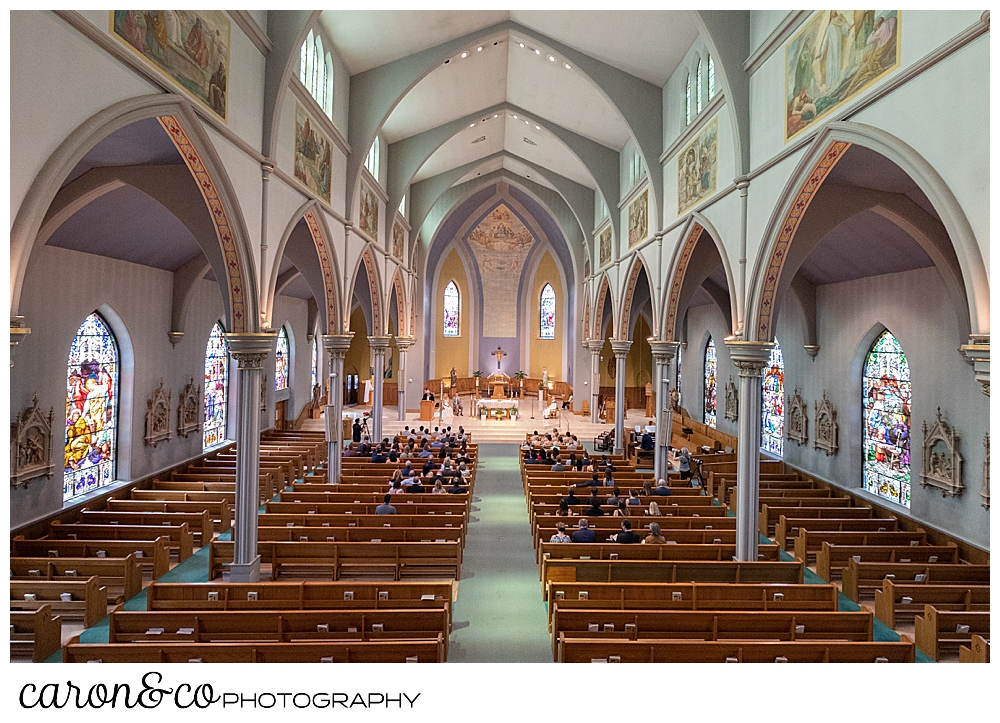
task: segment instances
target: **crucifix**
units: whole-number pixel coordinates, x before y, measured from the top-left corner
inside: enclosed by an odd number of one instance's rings
[[[497,358],[497,370],[500,371],[500,366],[502,357],[507,355],[502,350],[500,346],[498,346],[496,351],[492,354]]]

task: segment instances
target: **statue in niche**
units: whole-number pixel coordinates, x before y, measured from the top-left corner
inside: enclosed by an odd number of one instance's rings
[[[839,430],[837,420],[837,412],[828,398],[824,389],[822,403],[814,401],[815,415],[816,437],[814,441],[814,449],[822,449],[828,455],[837,454],[839,438]]]
[[[731,375],[725,389],[725,419],[732,421],[738,421],[738,390],[733,380]]]
[[[22,485],[27,486],[30,480],[43,476],[52,478],[55,465],[51,460],[52,454],[52,429],[54,417],[54,408],[50,408],[49,415],[44,415],[38,407],[38,396],[34,393],[32,406],[18,414],[11,426],[11,487]]]
[[[457,379],[458,381],[456,369],[453,366],[450,372],[450,382],[452,390],[457,390]]]
[[[965,488],[962,479],[962,457],[958,450],[960,438],[956,431],[942,416],[940,408],[937,409],[937,421],[929,429],[925,420],[923,424],[923,467],[921,475],[921,487],[933,486],[941,490],[943,495],[959,496]]]

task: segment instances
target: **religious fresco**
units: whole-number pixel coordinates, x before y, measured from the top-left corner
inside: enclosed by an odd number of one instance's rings
[[[678,197],[678,214],[682,214],[703,199],[715,192],[717,188],[718,154],[718,118],[713,118],[700,132],[678,155],[678,177],[677,181]]]
[[[222,10],[112,10],[110,14],[109,33],[145,60],[148,64],[226,122],[228,114],[228,80],[230,68],[230,20]]]
[[[628,217],[628,244],[629,248],[645,240],[648,234],[648,188],[635,198],[629,206]]]
[[[479,266],[483,291],[483,336],[500,338],[517,336],[517,308],[516,295],[523,267],[534,241],[530,231],[506,204],[501,203],[483,219],[469,234],[468,241]]]
[[[896,10],[823,10],[815,14],[804,27],[786,46],[785,70],[786,96],[786,116],[785,141],[789,140],[898,67],[900,62],[900,12]]]
[[[379,198],[364,180],[360,180],[358,227],[360,231],[373,241],[377,241],[378,235],[379,205]]]
[[[394,221],[392,231],[392,246],[391,248],[392,256],[400,260],[403,260],[403,254],[405,234],[405,230],[401,222],[398,219]]]
[[[331,201],[332,171],[332,142],[319,128],[302,106],[296,103],[295,131],[294,176],[329,205]]]
[[[599,238],[599,266],[602,267],[611,261],[612,251],[612,231],[610,227],[607,227],[601,234]]]

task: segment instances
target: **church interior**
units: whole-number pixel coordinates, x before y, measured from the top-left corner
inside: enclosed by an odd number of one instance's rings
[[[990,661],[990,257],[989,10],[504,10],[59,10],[10,13],[10,616],[11,662],[342,662],[981,663]]]

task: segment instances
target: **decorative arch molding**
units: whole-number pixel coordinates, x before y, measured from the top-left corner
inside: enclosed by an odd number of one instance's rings
[[[442,322],[443,310],[439,301],[442,297],[444,289],[454,277],[442,275],[442,264],[454,250],[461,262],[467,286],[467,298],[462,298],[460,314],[468,314],[469,332],[469,344],[468,363],[470,369],[475,369],[478,358],[481,323],[479,316],[470,310],[481,308],[481,293],[474,271],[476,264],[466,245],[459,243],[456,237],[443,248],[438,262],[428,275],[429,283],[424,285],[424,315],[422,325],[425,339],[430,340],[437,339],[437,330]],[[436,368],[436,344],[428,343],[429,351],[425,356],[425,379],[434,375],[431,370]],[[414,308],[416,304],[415,298],[410,307],[411,331],[409,336],[413,337],[416,324]]]
[[[377,266],[371,254],[372,244],[368,243],[360,257],[349,289],[353,290],[358,274],[363,265],[370,290],[372,318],[372,335],[381,335],[385,333],[382,308],[383,293]],[[350,321],[349,315],[345,315],[344,324],[344,331],[348,330]]]
[[[603,316],[605,303],[610,290],[610,284],[606,273],[602,275],[598,289],[598,293],[596,298],[594,324],[591,335],[591,339],[600,339],[604,326],[604,321]],[[614,303],[612,298],[612,321],[614,318]],[[612,328],[616,328],[614,323],[612,323]]]
[[[560,371],[562,380],[572,381],[572,366],[570,352],[577,331],[571,321],[576,303],[576,298],[572,291],[568,273],[552,245],[548,240],[543,238],[534,248],[525,263],[524,282],[521,286],[520,305],[520,323],[526,334],[530,334],[534,321],[538,316],[540,308],[540,297],[532,293],[540,265],[547,253],[556,267],[560,287],[557,291],[553,286],[557,298],[556,317],[556,334],[562,336],[561,350],[563,361]],[[521,345],[521,368],[530,369],[530,341]]]
[[[908,144],[885,131],[860,123],[842,121],[831,123],[819,132],[787,183],[781,196],[784,200],[772,213],[756,263],[752,283],[745,335],[752,340],[769,341],[772,335],[778,288],[785,260],[800,224],[815,195],[837,163],[853,144],[875,151],[902,169],[927,197],[938,214],[956,253],[966,291],[970,327],[973,334],[989,334],[989,281],[980,249],[970,223],[957,199],[936,170]]]
[[[405,336],[407,314],[406,297],[403,284],[401,267],[397,267],[393,276],[390,294],[395,294],[397,319],[397,327],[395,331],[396,336]]]
[[[590,334],[591,310],[591,302],[589,294],[584,294],[585,298],[583,332],[585,338],[589,338]]]
[[[631,338],[630,318],[633,299],[640,273],[645,272],[651,296],[653,291],[652,278],[646,265],[640,253],[636,253],[629,274],[622,301],[620,307],[621,311],[619,317],[620,324],[618,338],[622,340]],[[650,302],[654,310],[651,327],[655,337],[657,329],[655,303]]]
[[[251,333],[260,329],[256,294],[245,292],[256,288],[257,280],[247,231],[237,198],[224,167],[195,112],[187,100],[176,94],[153,94],[124,100],[108,107],[87,119],[70,134],[47,159],[26,193],[11,228],[11,316],[17,315],[24,277],[32,250],[39,241],[39,231],[55,196],[66,177],[91,149],[110,134],[140,120],[156,117],[180,153],[204,200],[216,232],[225,267],[226,284],[220,284],[233,333]]]

